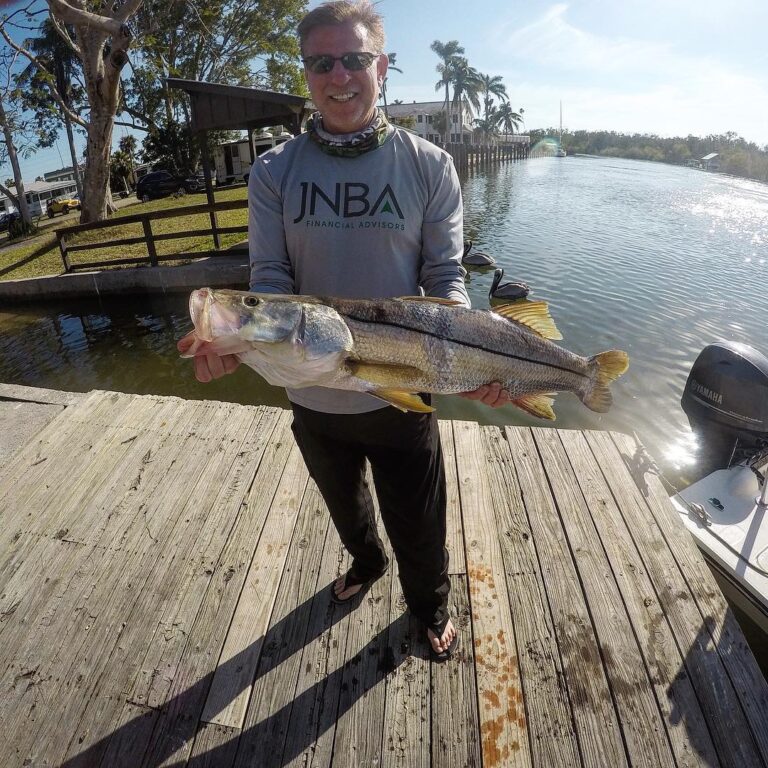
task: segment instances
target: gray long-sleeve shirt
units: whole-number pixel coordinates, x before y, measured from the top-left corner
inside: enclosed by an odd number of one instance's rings
[[[262,155],[252,166],[249,181],[249,213],[250,287],[253,291],[364,298],[417,295],[421,286],[426,295],[457,300],[469,306],[461,263],[463,247],[463,214],[460,185],[450,156],[429,142],[397,128],[381,147],[354,158],[331,156],[321,151],[306,133]],[[361,413],[385,406],[380,400],[362,393],[315,387],[287,390],[290,400],[311,409],[331,413]]]

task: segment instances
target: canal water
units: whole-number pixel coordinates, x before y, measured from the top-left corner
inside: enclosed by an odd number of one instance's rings
[[[673,485],[680,486],[696,475],[696,445],[679,402],[691,364],[705,345],[723,339],[745,342],[768,354],[765,289],[768,284],[768,185],[683,168],[645,162],[576,156],[562,159],[544,158],[508,164],[464,178],[465,234],[474,241],[473,250],[491,254],[505,271],[505,279],[524,280],[533,288],[532,298],[545,299],[569,349],[584,355],[615,347],[628,351],[631,369],[613,385],[614,405],[608,414],[591,413],[572,394],[562,393],[555,400],[556,425],[567,428],[610,429],[637,434]],[[101,389],[288,406],[283,391],[266,385],[250,368],[205,386],[194,381],[189,361],[178,359],[174,342],[190,328],[185,295],[170,299],[147,297],[50,305],[0,308],[0,382],[78,391]],[[459,397],[436,398],[440,417],[470,419],[486,424],[541,424],[512,406],[495,411]],[[487,308],[493,269],[469,271],[467,286],[475,307]]]
[[[613,385],[614,405],[607,415],[590,412],[572,395],[564,393],[555,398],[556,427],[612,430],[636,434],[655,458],[669,483],[678,487],[696,477],[696,445],[679,402],[690,367],[703,346],[718,340],[740,341],[768,354],[767,293],[768,281],[768,185],[673,166],[625,160],[575,156],[528,160],[473,174],[463,180],[466,237],[473,239],[473,249],[491,254],[505,271],[505,279],[525,280],[533,289],[532,298],[546,300],[568,348],[584,355],[615,347],[629,352],[631,369]],[[190,363],[177,357],[174,342],[191,328],[184,295],[169,300],[146,297],[62,305],[0,307],[0,382],[75,391],[98,389],[287,406],[284,391],[269,386],[244,366],[233,375],[204,386],[194,380]],[[511,406],[496,411],[458,397],[437,397],[436,403],[440,417],[476,420],[482,424],[542,424]],[[471,270],[467,287],[476,308],[487,308],[493,270]],[[761,652],[761,665],[768,671],[768,654]]]

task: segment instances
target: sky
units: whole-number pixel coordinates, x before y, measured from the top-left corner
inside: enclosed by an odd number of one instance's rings
[[[761,146],[768,143],[768,0],[606,0],[575,0],[568,2],[489,0],[381,0],[376,7],[385,19],[388,52],[396,52],[399,72],[390,72],[387,99],[407,102],[439,100],[435,90],[437,57],[429,48],[433,40],[459,40],[471,65],[484,74],[502,76],[513,108],[523,108],[526,129],[557,127],[561,101],[564,130],[611,130],[627,133],[653,133],[661,136],[722,134],[730,130]],[[21,165],[28,178],[69,164],[66,140],[62,134],[57,147],[41,151]],[[127,129],[115,127],[115,142]]]

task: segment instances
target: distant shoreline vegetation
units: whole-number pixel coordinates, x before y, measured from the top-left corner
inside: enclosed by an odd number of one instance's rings
[[[768,183],[768,147],[762,148],[732,132],[721,135],[710,135],[703,138],[694,136],[667,138],[644,134],[626,134],[609,131],[577,131],[563,133],[562,144],[569,154],[586,154],[661,162],[684,166],[689,160],[698,160],[713,152],[719,153],[719,172]],[[545,130],[533,130],[529,132],[532,146],[545,137],[556,137],[560,129],[550,128]]]

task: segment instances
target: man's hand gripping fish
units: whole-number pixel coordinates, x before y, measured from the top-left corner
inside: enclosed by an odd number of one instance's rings
[[[590,410],[607,412],[613,400],[607,385],[628,369],[628,356],[624,351],[610,350],[585,359],[551,342],[562,338],[550,316],[545,302],[524,300],[494,307],[493,311],[471,310],[447,300],[425,297],[407,297],[391,299],[347,299],[296,295],[264,294],[202,288],[191,293],[190,308],[195,342],[185,356],[208,354],[233,354],[264,377],[270,384],[292,388],[319,386],[366,392],[400,409],[422,412],[434,411],[416,393],[453,394],[467,392],[497,380],[517,407],[535,416],[553,421],[552,395],[558,391],[573,391]]]

